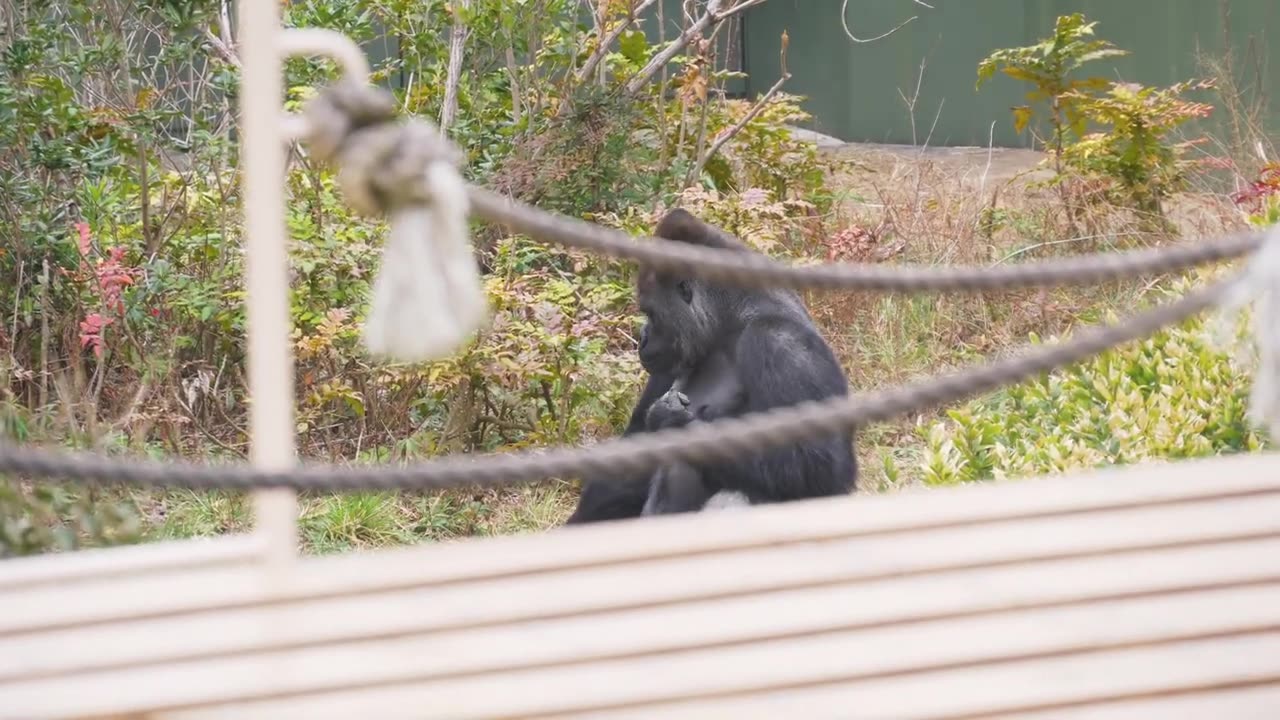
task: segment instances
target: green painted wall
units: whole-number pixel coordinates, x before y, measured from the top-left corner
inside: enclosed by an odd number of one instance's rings
[[[857,37],[873,37],[915,15],[919,18],[887,38],[870,43],[852,43],[840,25],[841,0],[771,0],[747,12],[743,41],[749,94],[763,92],[779,75],[779,36],[785,28],[790,38],[788,66],[793,76],[786,89],[809,97],[805,108],[815,116],[810,128],[850,141],[963,145],[1029,146],[1029,136],[1014,133],[1009,108],[1023,102],[1024,85],[999,75],[978,91],[974,89],[977,63],[993,49],[1031,44],[1051,32],[1056,16],[1077,11],[1098,22],[1095,33],[1132,54],[1112,62],[1096,62],[1088,73],[1162,86],[1197,76],[1196,51],[1222,52],[1227,37],[1241,58],[1250,46],[1264,53],[1263,83],[1270,95],[1280,94],[1280,47],[1267,54],[1267,35],[1280,38],[1280,0],[930,0],[933,10],[906,0],[853,0],[848,6],[848,24]],[[922,61],[925,65],[913,118],[902,98],[914,95]],[[1272,99],[1269,124],[1280,130],[1280,105]],[[1229,24],[1223,21],[1223,8],[1229,10]]]

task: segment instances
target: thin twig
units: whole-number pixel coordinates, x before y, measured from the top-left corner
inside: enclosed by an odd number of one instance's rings
[[[785,72],[756,103],[745,116],[731,127],[718,134],[710,146],[699,158],[691,175],[695,177],[699,176],[706,164],[727,142],[744,129],[747,124],[754,120],[790,77],[790,73]]]
[[[856,43],[868,43],[883,39],[893,34],[919,17],[914,15],[890,30],[878,36],[866,39],[862,39],[853,35],[849,27],[847,20],[847,7],[850,0],[843,0],[841,10],[841,18],[842,26],[847,37],[852,41]],[[921,0],[912,0],[917,4],[930,9],[935,9],[933,6],[929,5]]]
[[[453,13],[453,22],[450,41],[444,100],[442,104],[439,127],[441,132],[447,132],[456,117],[458,96],[465,45],[470,33],[456,8]],[[464,10],[468,8],[470,0],[457,0],[459,8]]]

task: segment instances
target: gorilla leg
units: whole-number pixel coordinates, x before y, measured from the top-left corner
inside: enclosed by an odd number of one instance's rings
[[[577,507],[571,516],[566,520],[566,524],[581,524],[626,519],[640,516],[650,492],[650,475],[646,473],[635,475],[614,478],[598,477],[583,482]]]
[[[702,473],[687,463],[675,462],[663,467],[653,474],[645,503],[641,515],[669,514],[700,511],[716,493],[704,483]]]

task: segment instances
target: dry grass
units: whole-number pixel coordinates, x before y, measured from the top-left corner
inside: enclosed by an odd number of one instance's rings
[[[965,148],[920,149],[895,146],[849,146],[830,152],[842,166],[832,183],[847,192],[834,220],[836,248],[810,248],[814,254],[867,262],[943,265],[1015,263],[1061,256],[1147,246],[1217,235],[1244,226],[1226,196],[1205,190],[1180,196],[1167,212],[1176,232],[1152,231],[1153,224],[1125,209],[1092,207],[1069,218],[1056,191],[1040,185],[1051,173],[1037,168],[1041,154],[1025,150]],[[1058,335],[1076,323],[1096,323],[1110,309],[1124,315],[1154,283],[1132,281],[1088,287],[1022,290],[981,294],[904,295],[836,292],[808,292],[809,308],[847,367],[854,390],[868,390],[911,381],[954,367],[975,363],[1025,343],[1030,333]],[[864,485],[869,490],[884,490],[914,483],[920,441],[913,428],[938,412],[862,429],[858,439]],[[886,455],[903,471],[901,477],[889,478],[882,467]]]

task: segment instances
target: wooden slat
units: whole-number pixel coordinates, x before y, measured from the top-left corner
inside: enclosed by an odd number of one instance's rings
[[[1157,718],[1161,720],[1203,720],[1215,718],[1230,718],[1234,720],[1274,720],[1280,707],[1280,683],[1260,681],[1265,684],[1252,685],[1246,680],[1238,684],[1228,683],[1215,689],[1199,689],[1185,688],[1148,694],[1136,694],[1124,699],[1115,698],[1085,705],[1067,702],[1059,706],[1032,710],[1021,710],[1016,713],[994,713],[985,715],[991,720],[1125,720],[1137,718]]]
[[[450,644],[402,641],[357,647],[330,647],[275,663],[269,660],[150,669],[149,702],[201,701],[184,688],[195,674],[210,673],[236,684],[288,667],[287,675],[256,680],[269,694],[295,692],[298,684],[321,684],[325,689],[252,704],[229,702],[223,688],[209,682],[203,693],[204,709],[162,713],[161,717],[188,720],[219,717],[395,717],[397,708],[423,708],[423,716],[452,719],[597,714],[604,708],[646,707],[671,699],[732,696],[823,682],[846,690],[850,706],[880,717],[928,717],[1035,706],[1074,697],[1107,696],[1187,683],[1233,681],[1243,677],[1280,677],[1280,592],[1274,586],[1133,601],[1123,601],[784,639],[742,645],[410,683],[413,666],[436,654],[465,656],[471,646],[469,637]],[[20,707],[35,701],[62,712],[83,702],[55,692],[29,693],[57,690],[37,682],[6,698]],[[76,684],[95,708],[120,697],[120,676],[101,675]],[[1236,633],[1210,641],[1169,644],[1172,623],[1183,637]],[[574,641],[549,630],[524,642]],[[602,619],[589,633],[606,633],[615,627]],[[369,678],[396,678],[402,684],[385,685]],[[645,626],[658,627],[664,618],[656,613]],[[1117,647],[1104,653],[1094,649],[1105,643]],[[1096,676],[1083,677],[1095,663]],[[1089,654],[1087,663],[1070,655]]]
[[[989,524],[1050,515],[1065,515],[1194,501],[1215,497],[1247,497],[1280,492],[1280,479],[1271,456],[1246,455],[1212,460],[1212,471],[1201,461],[993,486],[975,486],[756,507],[747,512],[711,513],[694,518],[671,516],[632,522],[562,528],[544,534],[493,538],[307,560],[288,568],[272,570],[268,578],[250,568],[233,567],[114,578],[93,588],[96,603],[81,603],[53,589],[13,595],[0,592],[0,604],[17,610],[0,615],[0,635],[25,630],[171,614],[256,603],[266,594],[279,599],[340,596],[397,588],[414,588],[577,567],[598,567],[610,564],[882,534],[917,532],[936,527]],[[323,572],[301,572],[310,567],[323,567]]]
[[[0,637],[0,683],[10,678],[132,663],[152,662],[299,645],[502,625],[604,611],[698,602],[726,605],[733,598],[815,587],[824,595],[869,596],[856,609],[898,613],[916,606],[920,612],[962,611],[974,591],[953,586],[955,573],[969,571],[968,583],[982,581],[973,608],[997,606],[1004,602],[1060,601],[1091,587],[1098,593],[1181,587],[1199,582],[1245,582],[1280,574],[1266,560],[1280,556],[1280,500],[1236,500],[1204,518],[1193,506],[1136,511],[1107,526],[1083,515],[1006,525],[945,529],[899,537],[876,537],[578,570],[465,584],[304,601]],[[809,610],[793,621],[822,623],[825,617]],[[1152,570],[1134,576],[1130,567],[1136,557]],[[1073,583],[1056,586],[1050,583],[1054,575],[1071,576]],[[1275,536],[1250,542],[1230,539],[1267,534]],[[92,653],[67,653],[71,647],[95,648]],[[993,592],[1001,581],[1009,594]]]
[[[1217,718],[1276,718],[1280,679],[1274,659],[1280,650],[1280,633],[1258,634],[1245,636],[1071,655],[879,678],[863,682],[838,682],[785,692],[758,692],[692,702],[637,706],[606,712],[561,713],[555,717],[618,720],[629,718],[699,719],[709,717],[770,720],[785,717],[896,720],[948,720],[1040,718],[1042,712],[1073,719],[1086,716],[1080,709],[1104,710],[1111,704],[1112,717],[1168,720],[1172,717]],[[318,697],[308,704],[278,705],[286,712],[273,716],[270,706],[247,707],[225,706],[225,712],[247,719],[256,717],[337,718],[339,713],[311,712],[320,705]],[[363,697],[357,705],[376,715],[380,707],[395,715],[394,704],[376,704]],[[1206,708],[1199,700],[1212,693],[1212,712],[1198,715],[1188,714],[1187,706]],[[392,702],[415,702],[404,693]],[[215,715],[165,715],[195,719]],[[1246,686],[1236,691],[1217,690],[1238,685]],[[426,707],[434,707],[430,700],[418,700]],[[340,699],[330,697],[333,711]],[[1116,704],[1128,710],[1115,714]],[[1171,714],[1157,710],[1178,709]]]
[[[193,569],[135,564],[146,573],[113,577],[94,571],[86,581],[0,586],[0,717],[76,718],[143,713],[163,718],[512,717],[804,717],[927,718],[1060,716],[1068,710],[1129,708],[1136,716],[1183,717],[1215,698],[1225,717],[1252,717],[1275,699],[1280,661],[1280,472],[1261,473],[1256,456],[1037,481],[761,507],[742,512],[658,518],[512,537],[301,561],[283,572],[248,563],[203,562]]]
[[[98,548],[62,553],[14,558],[0,562],[0,600],[9,592],[41,586],[57,585],[64,588],[69,584],[132,576],[225,565],[230,566],[255,562],[261,556],[262,544],[259,538],[247,535],[228,535],[216,537],[174,541],[166,541],[111,548]]]

